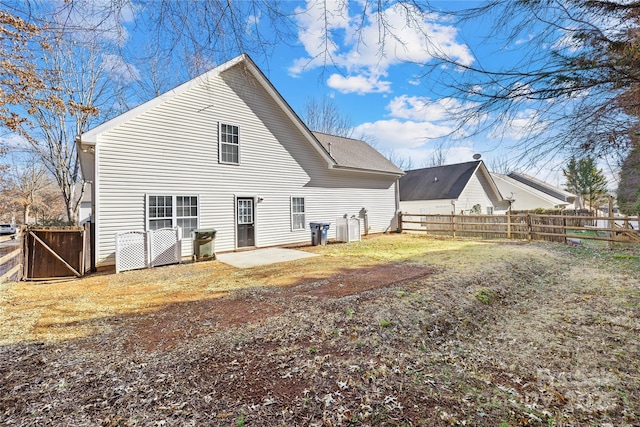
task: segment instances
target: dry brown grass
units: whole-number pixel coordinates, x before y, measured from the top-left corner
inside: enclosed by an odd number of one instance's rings
[[[435,240],[413,235],[376,236],[359,243],[302,249],[325,256],[239,271],[216,262],[100,276],[65,283],[0,285],[1,352],[0,357],[0,425],[219,425],[223,426],[326,425],[638,425],[640,421],[640,349],[637,338],[640,328],[640,267],[636,252],[599,251],[548,244]]]

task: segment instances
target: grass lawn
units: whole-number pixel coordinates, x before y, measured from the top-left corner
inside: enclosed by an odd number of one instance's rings
[[[640,425],[640,261],[634,249],[610,250],[557,244],[440,239],[409,235],[379,235],[355,243],[301,248],[324,256],[241,270],[216,261],[89,277],[65,283],[0,283],[0,425],[218,425],[222,426],[455,425],[507,426],[518,425]]]

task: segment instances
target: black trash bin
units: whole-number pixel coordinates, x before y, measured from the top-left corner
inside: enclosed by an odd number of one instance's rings
[[[212,229],[197,229],[193,230],[194,234],[193,249],[194,250],[193,257],[195,261],[208,260],[215,259],[215,242],[216,230],[211,228]]]
[[[311,244],[315,246],[320,245],[327,245],[328,230],[330,226],[330,222],[310,222],[311,236]]]

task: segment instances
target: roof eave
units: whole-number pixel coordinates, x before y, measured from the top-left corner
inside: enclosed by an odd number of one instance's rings
[[[352,167],[335,164],[332,167],[332,169],[336,169],[354,172],[358,172],[371,173],[383,175],[394,176],[399,177],[405,175],[405,173],[401,171],[400,172],[384,171],[371,169]]]

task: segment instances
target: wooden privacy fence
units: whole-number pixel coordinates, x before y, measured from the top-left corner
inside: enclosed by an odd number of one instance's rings
[[[44,280],[67,277],[80,277],[90,270],[89,255],[90,227],[79,227],[26,228],[23,233],[24,265],[23,280]]]
[[[580,239],[600,240],[609,242],[640,243],[640,234],[638,228],[638,219],[631,217],[607,217],[577,214],[571,211],[555,215],[538,214],[526,212],[522,213],[508,213],[504,215],[436,215],[399,213],[400,231],[415,232],[420,232],[433,235],[441,235],[457,237],[479,237],[487,239],[496,238],[539,240],[574,243],[579,243]]]

